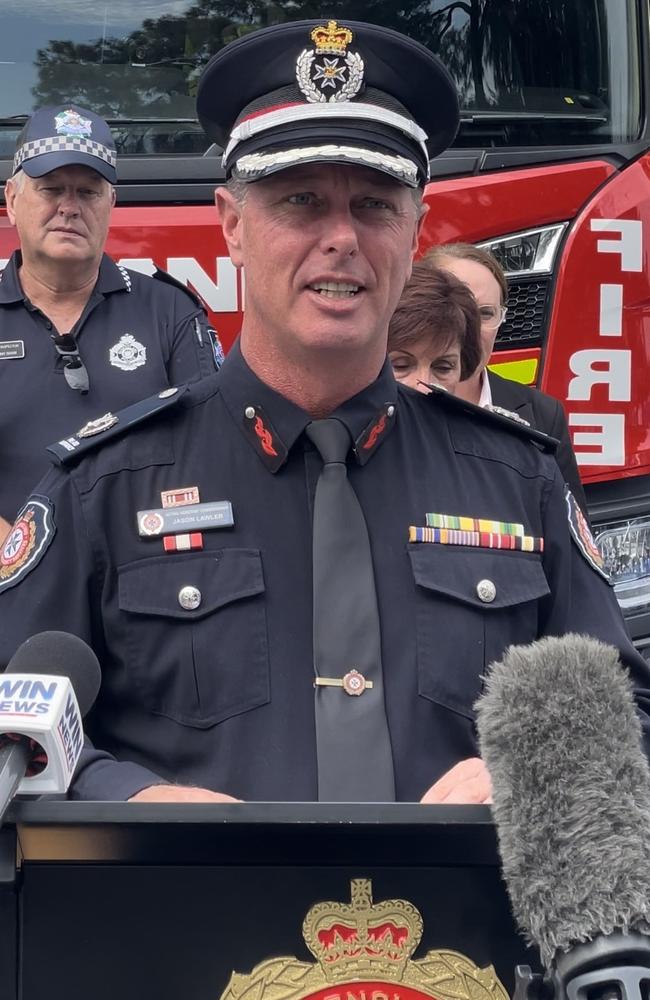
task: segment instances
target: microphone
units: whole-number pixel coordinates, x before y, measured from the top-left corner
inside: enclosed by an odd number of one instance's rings
[[[94,703],[101,681],[100,667],[95,654],[85,642],[76,636],[65,632],[51,631],[38,634],[26,640],[13,655],[4,673],[0,675],[0,825],[10,802],[15,794],[32,794],[36,795],[67,792],[83,746],[82,719]]]
[[[529,944],[537,945],[547,974],[534,976],[527,965],[516,968],[516,1000],[647,1000],[650,995],[650,769],[642,748],[641,731],[630,682],[614,648],[586,636],[569,634],[559,638],[548,637],[527,646],[510,646],[501,661],[491,665],[485,692],[476,705],[480,749],[493,783],[493,814],[496,823],[502,867],[515,919]]]

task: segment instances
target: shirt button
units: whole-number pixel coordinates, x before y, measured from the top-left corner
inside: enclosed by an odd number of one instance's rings
[[[491,580],[483,579],[477,584],[476,589],[477,594],[480,600],[485,603],[489,603],[493,602],[496,596],[496,586]]]
[[[187,585],[181,588],[178,595],[178,599],[180,606],[184,609],[189,611],[197,609],[200,605],[202,600],[201,592],[196,587]]]
[[[245,415],[247,419],[252,420],[256,416],[256,412],[254,406],[247,406],[245,409]]]

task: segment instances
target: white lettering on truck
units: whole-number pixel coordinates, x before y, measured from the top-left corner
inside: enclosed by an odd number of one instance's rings
[[[567,401],[590,401],[594,385],[606,385],[608,402],[631,402],[632,351],[626,349],[597,348],[576,351],[568,362],[574,377],[569,381]],[[574,429],[573,442],[578,463],[583,466],[594,465],[625,466],[625,412],[613,413],[569,413],[569,424]],[[617,233],[618,237],[611,239],[597,239],[596,244],[597,253],[619,254],[621,272],[640,272],[642,268],[642,222],[637,220],[607,219],[592,219],[591,232]],[[622,337],[624,284],[602,283],[599,288],[599,337]],[[580,450],[591,446],[591,451]]]

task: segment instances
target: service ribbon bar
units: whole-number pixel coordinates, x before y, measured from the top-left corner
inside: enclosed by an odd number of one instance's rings
[[[498,532],[479,531],[442,528],[409,526],[409,541],[413,543],[432,543],[490,548],[531,552],[544,552],[544,538],[524,535],[505,534]]]
[[[441,529],[450,529],[464,531],[506,535],[511,536],[524,536],[524,524],[496,521],[492,520],[445,514],[428,513],[425,515],[427,527]]]

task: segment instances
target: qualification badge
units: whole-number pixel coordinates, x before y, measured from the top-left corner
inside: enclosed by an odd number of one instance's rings
[[[76,437],[81,438],[87,438],[103,432],[118,423],[118,417],[109,412],[99,418],[89,421],[80,429],[76,432]]]

